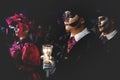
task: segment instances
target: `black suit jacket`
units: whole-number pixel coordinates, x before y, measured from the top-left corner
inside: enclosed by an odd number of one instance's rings
[[[104,44],[102,46],[103,52],[100,63],[97,67],[100,68],[96,70],[98,70],[100,79],[98,80],[113,80],[120,79],[119,77],[120,67],[120,32],[118,32],[113,38],[109,40]]]
[[[94,69],[95,67],[96,62],[97,64],[97,60],[95,59],[99,59],[96,57],[98,57],[99,43],[97,38],[95,34],[91,32],[91,33],[88,34],[78,41],[73,47],[69,53],[66,52],[67,48],[64,52],[64,54],[61,61],[57,67],[57,80],[81,80],[79,79],[84,80],[90,80],[90,79],[92,80],[93,76],[92,70],[94,72],[93,70],[96,70]]]

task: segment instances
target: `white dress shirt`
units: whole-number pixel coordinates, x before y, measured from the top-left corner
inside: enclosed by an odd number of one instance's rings
[[[85,29],[74,36],[76,43],[78,41],[86,35],[90,33],[90,30],[89,32],[87,28],[85,28]],[[72,35],[71,36],[72,38]]]
[[[109,41],[111,39],[116,35],[117,31],[118,30],[115,30],[110,33],[106,35],[103,34],[103,33],[99,36],[101,37],[102,36],[106,36],[106,37]]]

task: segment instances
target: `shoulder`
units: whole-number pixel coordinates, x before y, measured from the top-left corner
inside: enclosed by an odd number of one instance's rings
[[[23,45],[26,47],[38,47],[33,43],[31,42],[27,42]]]
[[[89,32],[86,36],[82,37],[90,41],[97,40],[99,38],[97,36],[93,31],[89,30]]]

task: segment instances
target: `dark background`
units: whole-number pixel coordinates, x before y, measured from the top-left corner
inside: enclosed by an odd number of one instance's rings
[[[99,11],[105,11],[109,13],[110,14],[114,15],[118,17],[118,24],[120,20],[120,18],[119,13],[120,15],[120,11],[119,6],[120,8],[119,0],[1,0],[0,3],[0,29],[4,32],[6,32],[5,28],[8,28],[8,26],[6,22],[5,21],[6,18],[14,15],[15,12],[21,12],[23,13],[30,19],[34,22],[36,29],[35,33],[36,32],[39,31],[38,28],[38,26],[40,26],[45,29],[47,30],[43,31],[44,36],[46,36],[48,32],[49,33],[51,34],[49,35],[51,40],[55,39],[56,40],[61,36],[67,33],[65,32],[64,28],[64,25],[62,19],[62,15],[65,9],[68,8],[72,8],[80,10],[82,12],[88,13],[86,14],[85,14],[90,21],[90,23],[89,27],[92,28],[97,22],[97,16]],[[12,41],[11,35],[13,35],[11,31],[12,30],[9,30],[7,36],[10,36],[8,40],[11,41]],[[53,37],[50,36],[52,35]]]
[[[79,7],[80,9],[82,6],[83,11],[87,11],[90,15],[92,17],[94,17],[95,14],[94,14],[97,10],[102,9],[116,10],[118,14],[119,12],[120,14],[119,7],[120,7],[119,4],[119,0],[115,1],[117,0],[70,0],[72,1],[68,0],[1,0],[0,2],[0,23],[2,25],[5,23],[1,21],[4,21],[5,18],[12,15],[16,12],[25,12],[23,13],[27,15],[25,16],[29,16],[28,17],[36,22],[36,24],[41,24],[45,25],[44,24],[48,25],[53,23],[55,23],[53,22],[57,20],[58,17],[59,19],[61,15],[63,10],[67,7],[69,6],[77,8]]]

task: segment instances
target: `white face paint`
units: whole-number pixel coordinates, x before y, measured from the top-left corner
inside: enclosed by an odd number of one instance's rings
[[[19,30],[18,25],[12,26],[14,25],[9,25],[9,28],[14,30],[15,31],[15,35],[18,36],[18,34]]]
[[[108,18],[104,16],[99,16],[98,19],[98,27],[102,27],[108,22]]]
[[[68,19],[64,21],[65,27],[65,28],[67,31],[71,31],[73,28],[74,30],[74,28],[76,25],[75,26],[71,25],[71,24],[75,22],[80,18],[78,17],[80,16],[76,15],[72,18],[68,18]],[[78,24],[78,23],[77,22],[77,24]]]
[[[11,29],[14,29],[15,27],[11,25],[7,26]]]
[[[15,28],[14,26],[15,35],[18,36],[19,29],[17,24]]]
[[[100,32],[104,32],[104,33],[109,31],[111,27],[111,22],[109,18],[105,16],[99,16],[98,19],[98,27]]]
[[[69,11],[65,11],[65,16],[68,18],[72,17],[71,14],[71,12]]]

